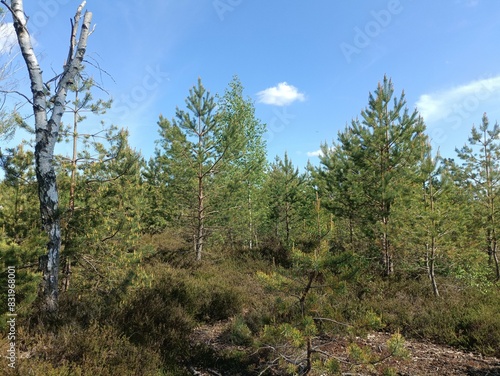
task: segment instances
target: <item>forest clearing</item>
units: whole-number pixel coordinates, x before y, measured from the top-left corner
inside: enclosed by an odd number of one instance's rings
[[[366,104],[342,129],[324,136],[333,140],[319,145],[318,163],[299,168],[287,152],[270,160],[266,138],[269,125],[257,117],[255,103],[236,74],[220,93],[211,93],[200,77],[185,93],[184,102],[166,110],[172,117],[158,115],[154,152],[148,157],[133,147],[129,130],[103,121],[114,105],[112,99],[95,98],[101,83],[88,72],[87,43],[94,31],[91,14],[82,2],[72,19],[68,55],[60,71],[51,79],[41,68],[22,0],[0,1],[2,10],[10,17],[32,93],[20,94],[15,86],[1,92],[21,96],[33,111],[28,116],[16,109],[0,108],[0,131],[2,136],[0,194],[1,374],[18,376],[109,375],[234,375],[471,375],[500,375],[500,269],[498,244],[500,233],[500,126],[484,112],[479,125],[470,124],[468,142],[449,158],[434,149],[422,113],[409,107],[406,95],[387,74],[374,83]],[[8,144],[19,130],[27,131],[30,139],[13,146]],[[88,128],[89,119],[98,119],[98,130]],[[293,91],[294,87],[282,82],[277,88]],[[7,85],[7,79],[0,75],[0,84]]]

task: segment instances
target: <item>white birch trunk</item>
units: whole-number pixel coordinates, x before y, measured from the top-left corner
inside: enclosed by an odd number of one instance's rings
[[[60,128],[61,120],[64,111],[68,87],[82,68],[82,63],[86,48],[87,39],[89,35],[92,16],[90,12],[85,12],[78,42],[76,40],[82,11],[85,4],[85,0],[78,8],[72,24],[71,39],[68,57],[62,73],[56,82],[53,108],[49,119],[47,100],[42,74],[27,27],[22,0],[12,0],[10,6],[14,21],[14,25],[22,55],[27,67],[31,83],[32,101],[35,120],[36,143],[35,150],[35,161],[42,226],[48,235],[47,254],[40,258],[40,268],[43,274],[42,290],[44,310],[51,312],[56,311],[58,304],[58,289],[59,255],[61,243],[61,232],[59,214],[59,199],[53,162],[54,150]],[[7,6],[6,1],[1,2]]]

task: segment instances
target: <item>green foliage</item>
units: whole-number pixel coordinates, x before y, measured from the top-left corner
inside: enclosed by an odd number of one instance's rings
[[[348,346],[347,351],[351,362],[358,365],[367,364],[371,363],[373,360],[373,355],[371,351],[371,350],[366,347],[361,347],[354,343],[352,343]]]
[[[141,231],[141,218],[144,207],[140,183],[140,169],[142,161],[139,154],[130,148],[128,141],[128,132],[113,128],[107,131],[104,139],[94,143],[82,153],[82,159],[88,161],[81,164],[76,179],[76,186],[74,200],[74,209],[70,210],[70,179],[63,171],[59,175],[59,184],[61,195],[61,207],[68,208],[62,215],[63,239],[63,258],[73,264],[72,278],[104,278],[103,269],[108,268],[112,270],[125,265],[135,257],[133,251],[136,247]]]
[[[207,280],[194,276],[190,276],[189,272],[176,271],[168,268],[155,278],[151,286],[138,289],[135,293],[127,294],[126,300],[121,303],[121,311],[117,320],[122,330],[129,335],[132,342],[146,346],[161,349],[162,356],[169,361],[181,359],[186,353],[189,347],[188,337],[196,323],[203,322],[209,323],[229,318],[241,310],[241,302],[234,290],[222,283],[216,282],[213,277]]]
[[[301,173],[286,154],[268,166],[265,160],[264,125],[256,118],[252,100],[244,97],[242,84],[235,77],[222,97],[209,95],[200,82],[190,91],[185,110],[178,109],[172,121],[160,118],[160,138],[155,156],[145,165],[140,154],[129,147],[127,133],[113,126],[91,136],[64,128],[61,137],[83,136],[77,158],[57,158],[63,242],[61,281],[71,280],[60,295],[59,312],[52,316],[42,315],[35,303],[40,276],[36,272],[38,256],[45,252],[46,238],[40,230],[33,155],[25,146],[2,150],[0,157],[4,174],[0,187],[0,284],[6,285],[4,269],[16,265],[16,292],[20,351],[31,356],[21,361],[17,374],[79,375],[102,374],[186,375],[194,373],[188,366],[202,370],[213,369],[222,374],[339,374],[348,370],[396,374],[384,359],[408,356],[404,337],[428,340],[500,357],[499,297],[494,268],[497,185],[497,126],[490,129],[486,118],[459,155],[465,162],[463,166],[433,156],[424,136],[422,119],[406,110],[404,96],[393,100],[393,86],[387,78],[378,87],[360,118],[338,136],[338,144],[322,146],[321,166]],[[86,83],[72,104],[78,125],[86,116],[81,110],[100,113],[107,104],[99,100],[94,108]],[[378,354],[366,345],[365,337],[379,329],[394,333]],[[324,343],[348,338],[349,365]],[[399,267],[390,279],[381,277],[380,251]],[[193,251],[193,235],[205,245],[203,263],[188,256]],[[440,296],[432,296],[429,280],[432,263]],[[205,330],[217,337],[206,341],[195,337]],[[5,324],[5,307],[1,308],[1,330]],[[493,162],[487,175],[485,162]],[[0,300],[7,298],[3,288]]]
[[[351,267],[343,262],[349,258],[333,254],[329,248],[327,240],[320,240],[317,248],[307,253],[294,248],[292,252],[292,265],[291,269],[279,268],[268,274],[258,272],[257,276],[269,289],[278,291],[280,298],[276,299],[276,311],[275,322],[271,325],[266,325],[262,331],[259,340],[262,346],[272,348],[272,357],[281,357],[288,361],[279,368],[287,368],[289,372],[296,372],[300,369],[309,369],[314,365],[321,368],[326,359],[314,361],[312,348],[315,337],[324,332],[325,328],[318,323],[329,319],[328,303],[337,297],[338,287],[347,279],[353,278],[356,273],[352,273]],[[373,314],[369,319],[372,326],[375,319]],[[295,363],[289,359],[299,359]],[[319,201],[316,208],[319,214]]]
[[[415,179],[418,165],[425,145],[426,138],[424,134],[425,126],[417,111],[409,112],[407,108],[404,93],[398,98],[393,98],[394,90],[391,80],[384,76],[383,82],[379,84],[374,93],[370,93],[368,107],[361,112],[361,120],[355,118],[344,132],[339,133],[339,144],[329,147],[325,144],[322,149],[324,154],[321,158],[322,167],[317,168],[318,187],[322,188],[322,196],[329,198],[331,207],[339,214],[350,221],[350,239],[353,243],[354,224],[362,224],[364,232],[369,234],[371,242],[378,245],[382,258],[385,275],[392,275],[395,253],[391,246],[393,235],[390,230],[392,207],[399,196],[404,195],[406,186]],[[335,198],[340,198],[340,203],[332,202]],[[353,219],[358,216],[362,221]]]
[[[288,342],[294,347],[300,348],[304,345],[305,339],[303,335],[299,329],[287,323],[284,323],[277,326],[265,326],[261,337],[261,341],[266,344],[275,345],[280,345],[284,342]]]
[[[352,369],[361,371],[362,370],[366,370],[373,372],[377,369],[376,366],[382,364],[390,358],[403,359],[408,357],[409,353],[405,346],[405,338],[398,332],[394,333],[386,343],[386,349],[379,353],[374,352],[369,346],[359,344],[355,342],[350,343],[347,348],[347,351]],[[393,374],[394,370],[389,367],[383,369],[383,374]]]
[[[492,269],[488,264],[488,256],[486,253],[480,252],[476,249],[466,251],[462,251],[453,256],[454,263],[451,267],[450,274],[466,285],[475,289],[482,294],[495,294],[496,284],[493,282],[494,276]]]
[[[247,324],[245,320],[241,315],[237,315],[232,322],[228,330],[227,335],[229,342],[236,345],[247,346],[252,344],[253,340],[252,333]]]
[[[255,120],[251,103],[242,99],[242,85],[235,79],[219,104],[205,88],[199,78],[197,86],[190,89],[186,102],[187,111],[177,108],[175,118],[170,121],[160,116],[159,122],[161,139],[158,143],[155,158],[150,161],[148,169],[145,174],[149,187],[156,183],[165,186],[156,192],[172,197],[173,210],[164,209],[154,221],[162,225],[161,216],[181,219],[186,226],[191,226],[195,243],[196,259],[201,260],[203,249],[209,235],[209,225],[222,225],[227,227],[235,209],[242,209],[242,199],[246,201],[245,208],[249,215],[248,219],[253,223],[254,210],[251,202],[260,178],[258,173],[262,171],[264,149],[260,141],[263,130],[259,122]],[[245,197],[232,204],[223,194],[233,187],[240,193],[245,192]],[[253,230],[250,226],[245,240],[250,243],[253,238]],[[218,220],[210,220],[214,213],[222,213]],[[243,184],[234,184],[235,179]],[[152,199],[153,203],[157,203],[157,199]],[[218,209],[213,208],[218,204]]]
[[[405,340],[403,336],[397,331],[396,333],[391,336],[387,343],[389,353],[394,356],[396,357],[405,358],[409,357],[410,353],[409,352],[405,347]]]
[[[221,123],[227,128],[234,128],[234,133],[228,150],[228,154],[221,167],[218,178],[215,184],[216,188],[212,194],[212,205],[217,208],[217,212],[212,217],[210,224],[215,234],[225,246],[238,250],[244,249],[250,250],[260,246],[262,229],[267,209],[265,201],[261,199],[267,163],[266,158],[266,146],[263,136],[265,132],[265,126],[255,116],[255,109],[252,99],[244,98],[243,87],[239,79],[235,76],[218,102]]]
[[[0,160],[4,175],[4,179],[0,183],[0,264],[1,268],[0,281],[2,286],[7,286],[7,268],[12,266],[16,267],[16,303],[18,312],[25,312],[30,310],[30,306],[37,296],[39,278],[35,273],[38,263],[38,256],[44,253],[46,245],[46,237],[40,229],[37,194],[37,189],[33,164],[34,160],[33,153],[25,150],[25,146],[21,145],[14,148],[10,148],[1,153]],[[8,308],[6,304],[0,307],[1,318],[0,329],[6,325],[5,314]],[[0,291],[0,297],[3,302],[7,301],[7,289],[3,288]]]
[[[313,203],[315,199],[315,192],[306,174],[300,174],[298,168],[294,167],[292,162],[289,158],[286,152],[284,158],[276,157],[274,162],[270,166],[265,184],[265,189],[267,193],[267,197],[268,215],[267,219],[270,235],[280,243],[286,250],[290,250],[294,244],[304,245],[303,243],[312,242],[312,239],[317,239],[317,231],[314,232],[316,220]]]
[[[69,375],[97,375],[110,376],[118,374],[123,375],[161,375],[161,362],[157,353],[152,349],[135,346],[114,328],[93,323],[87,328],[83,328],[77,325],[70,324],[62,327],[55,334],[41,333],[32,338],[26,338],[24,345],[29,352],[37,354],[29,362],[24,360],[18,362],[14,375],[44,374],[56,376]]]
[[[490,355],[499,354],[497,349],[500,342],[498,328],[499,322],[493,313],[500,303],[499,296],[495,294],[485,295],[473,288],[463,286],[459,289],[448,289],[440,299],[431,299],[430,291],[419,281],[401,280],[403,281],[389,283],[380,281],[369,290],[373,291],[364,298],[363,306],[371,307],[382,320],[385,329],[394,332],[400,331],[405,337],[420,338],[426,338],[435,342],[477,351]],[[345,311],[360,310],[359,305],[352,299],[346,302]],[[451,280],[447,281],[451,284],[458,282]]]
[[[383,376],[397,376],[398,374],[397,370],[391,367],[388,367],[383,370]]]
[[[261,271],[257,271],[256,275],[259,280],[263,283],[265,287],[269,289],[269,291],[278,290],[282,290],[290,286],[293,282],[293,281],[280,273],[276,271],[274,271],[267,273]]]
[[[33,241],[41,232],[38,224],[39,218],[37,194],[37,185],[35,180],[34,161],[34,156],[33,152],[25,150],[24,144],[17,147],[7,149],[0,153],[0,163],[4,173],[4,178],[1,183],[0,198],[0,224],[7,237],[18,244]]]
[[[340,374],[341,369],[340,362],[336,359],[332,358],[323,363],[322,365],[329,374],[334,375]]]
[[[458,156],[463,162],[461,172],[461,179],[469,183],[468,187],[474,200],[471,207],[480,222],[484,238],[483,245],[489,257],[489,261],[493,268],[496,281],[500,281],[500,263],[497,251],[498,224],[500,188],[500,144],[498,140],[500,135],[500,126],[497,122],[491,129],[488,117],[484,113],[479,130],[473,126],[469,140],[469,145],[465,145],[462,149],[456,149]]]
[[[383,322],[382,317],[375,312],[371,309],[366,310],[368,311],[362,312],[363,311],[358,312],[357,317],[351,319],[353,325],[347,329],[352,334],[364,336],[365,335],[372,331],[378,331],[384,328],[385,324]]]

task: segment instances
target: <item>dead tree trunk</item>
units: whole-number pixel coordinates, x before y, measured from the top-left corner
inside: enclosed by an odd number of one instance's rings
[[[53,105],[50,109],[46,91],[48,85],[43,81],[42,72],[33,48],[32,42],[29,34],[22,0],[11,0],[10,5],[5,1],[0,1],[11,11],[21,52],[27,67],[31,84],[32,100],[35,122],[36,145],[35,150],[35,163],[42,227],[48,236],[47,253],[40,261],[40,268],[43,274],[42,291],[42,304],[45,311],[52,312],[57,311],[58,303],[58,288],[59,256],[61,244],[61,233],[59,213],[59,198],[53,161],[54,151],[65,106],[68,88],[82,69],[82,63],[90,30],[92,16],[91,12],[85,12],[78,41],[77,37],[82,11],[85,5],[85,1],[79,6],[72,22],[70,43],[68,57],[61,74],[48,82],[54,82],[55,87],[52,99]]]

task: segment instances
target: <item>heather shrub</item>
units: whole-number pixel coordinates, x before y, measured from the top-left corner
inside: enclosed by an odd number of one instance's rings
[[[95,375],[106,376],[123,375],[127,376],[144,375],[161,375],[162,364],[159,354],[153,349],[145,347],[136,346],[130,342],[128,338],[113,327],[100,325],[95,322],[85,328],[75,324],[64,325],[56,332],[37,331],[29,333],[20,330],[19,337],[21,345],[19,349],[23,357],[17,358],[16,369],[11,372],[12,375],[49,375],[53,376],[72,375]],[[2,363],[2,369],[9,369],[6,365]]]

